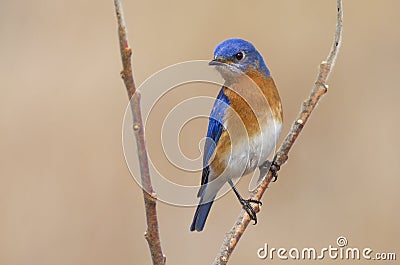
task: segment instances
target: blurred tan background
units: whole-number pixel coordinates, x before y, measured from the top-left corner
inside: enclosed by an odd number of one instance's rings
[[[117,37],[113,1],[5,1],[0,2],[0,69],[1,81],[0,114],[0,265],[101,264],[151,264],[150,255],[143,235],[146,228],[141,190],[131,177],[124,160],[121,142],[121,129],[127,98],[119,73],[121,66]],[[398,121],[400,92],[398,82],[400,51],[400,1],[345,1],[344,40],[337,64],[329,82],[330,89],[296,143],[287,164],[282,168],[278,182],[272,184],[266,194],[258,225],[249,227],[232,256],[230,264],[298,264],[302,261],[258,260],[256,251],[266,243],[273,247],[314,247],[318,249],[335,244],[337,236],[346,236],[351,247],[369,247],[378,252],[396,252],[399,260],[400,185],[399,138],[400,125]],[[310,91],[318,65],[327,55],[332,40],[336,16],[334,0],[274,1],[167,1],[151,3],[144,1],[123,1],[130,39],[134,51],[133,61],[136,81],[138,85],[155,72],[171,64],[194,59],[210,59],[215,45],[226,38],[241,37],[252,41],[263,55],[279,87],[285,113],[284,136],[298,111],[300,104]],[[210,264],[219,249],[224,233],[230,228],[239,212],[240,206],[233,194],[229,193],[214,204],[204,232],[190,234],[189,227],[195,208],[158,204],[162,245],[169,264]],[[181,140],[187,151],[198,147],[189,133],[183,133]],[[330,259],[319,261],[307,261],[306,264],[332,264]],[[245,195],[249,179],[244,179],[239,188]],[[199,122],[193,131],[205,132],[205,123]],[[366,264],[366,261],[343,261],[344,264]],[[200,179],[200,174],[189,174],[196,184]],[[187,177],[183,171],[176,179]]]

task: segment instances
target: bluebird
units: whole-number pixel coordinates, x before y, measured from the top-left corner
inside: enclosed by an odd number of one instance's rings
[[[261,55],[251,43],[242,39],[235,38],[224,41],[217,46],[214,52],[214,59],[208,64],[215,67],[225,81],[215,101],[210,115],[206,140],[204,148],[201,186],[198,192],[199,201],[190,230],[202,231],[212,205],[218,192],[226,182],[230,185],[242,206],[253,221],[257,222],[256,212],[250,203],[262,204],[260,201],[242,198],[234,185],[233,180],[255,171],[258,167],[261,171],[268,157],[272,152],[281,133],[283,114],[280,97],[270,73]]]

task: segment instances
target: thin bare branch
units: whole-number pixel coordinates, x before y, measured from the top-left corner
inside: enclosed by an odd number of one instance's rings
[[[121,76],[125,84],[130,102],[133,119],[133,128],[135,135],[137,146],[140,166],[141,178],[145,206],[147,226],[147,230],[145,233],[145,237],[148,243],[152,259],[154,265],[165,265],[166,259],[162,251],[160,240],[157,215],[156,206],[156,195],[153,190],[150,177],[148,159],[145,142],[142,118],[140,104],[140,93],[136,89],[133,77],[131,62],[132,51],[128,44],[126,24],[124,18],[122,5],[120,0],[114,0],[115,7],[118,25],[118,32],[123,69],[121,72]]]
[[[337,0],[337,16],[336,29],[333,43],[327,59],[320,64],[319,71],[315,82],[308,99],[303,102],[301,109],[288,134],[285,138],[275,156],[275,163],[279,166],[283,165],[288,159],[288,154],[294,143],[320,99],[327,91],[327,87],[326,83],[334,65],[339,52],[339,48],[341,44],[342,36],[342,21],[343,17],[342,0]],[[250,219],[246,211],[242,210],[236,222],[230,231],[226,234],[219,252],[216,257],[213,264],[215,265],[226,264],[249,223]],[[273,178],[273,176],[270,171],[260,184],[251,194],[251,198],[259,201]],[[254,209],[259,212],[260,208],[256,203]]]

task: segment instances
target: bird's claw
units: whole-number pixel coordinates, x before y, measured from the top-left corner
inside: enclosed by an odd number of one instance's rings
[[[243,208],[247,213],[250,217],[250,219],[254,221],[254,223],[253,225],[257,224],[257,218],[256,214],[257,214],[255,210],[251,205],[250,203],[256,203],[260,205],[261,207],[262,203],[262,202],[258,200],[250,199],[244,200],[244,199],[240,201],[243,207]]]
[[[270,170],[272,174],[272,182],[276,182],[278,178],[278,172],[280,169],[280,165],[278,165],[275,161],[275,160],[271,162],[267,160],[259,167],[260,171],[259,181],[266,175],[267,175]]]
[[[271,164],[270,169],[271,172],[273,177],[272,178],[272,182],[276,182],[278,178],[278,172],[280,169],[280,165],[278,165],[274,160]]]

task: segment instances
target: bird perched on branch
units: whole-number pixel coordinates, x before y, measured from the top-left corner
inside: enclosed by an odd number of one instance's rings
[[[218,192],[225,183],[229,183],[243,207],[255,223],[257,222],[256,213],[251,203],[262,204],[259,200],[243,199],[235,187],[232,181],[254,171],[257,167],[262,168],[265,162],[275,147],[281,131],[283,115],[281,101],[277,89],[269,71],[261,55],[251,43],[241,39],[234,38],[226,40],[219,44],[214,51],[214,59],[208,64],[215,67],[225,81],[216,99],[210,115],[206,142],[204,148],[201,186],[198,193],[199,201],[190,230],[202,231],[211,207]]]

